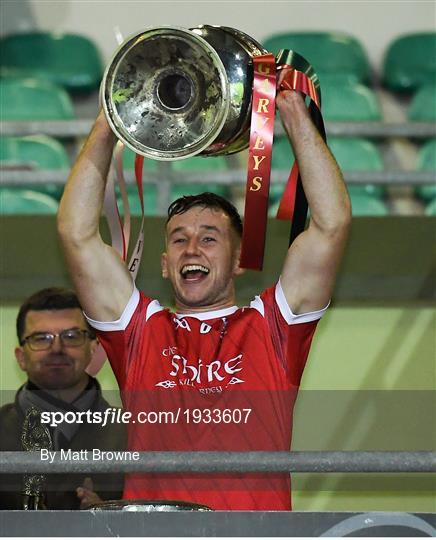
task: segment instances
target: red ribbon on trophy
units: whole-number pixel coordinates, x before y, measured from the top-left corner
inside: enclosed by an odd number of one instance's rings
[[[277,213],[277,219],[293,221],[293,226],[291,232],[290,244],[304,228],[307,215],[307,204],[301,182],[301,178],[299,174],[298,162],[295,161],[284,190]],[[286,75],[281,84],[281,90],[290,90],[297,91],[310,98],[309,113],[314,123],[324,140],[326,139],[325,131],[320,109],[320,97],[312,80],[304,73],[295,69],[291,66],[286,64],[282,64],[279,69],[290,68],[290,71]]]
[[[254,58],[254,77],[252,114],[246,192],[244,227],[241,256],[241,267],[257,270],[262,270],[266,232],[273,136],[274,126],[276,73],[274,56],[268,54]],[[310,98],[309,113],[314,123],[324,140],[326,136],[320,109],[320,95],[314,82],[317,78],[311,67],[304,58],[292,51],[281,51],[277,59],[277,70],[290,68],[278,90],[290,90],[297,91]],[[292,221],[289,245],[304,230],[307,216],[308,205],[302,184],[297,161],[295,161],[284,190],[277,214],[277,218]],[[282,58],[290,59],[292,62],[281,62]],[[270,83],[274,84],[274,92],[270,87]]]
[[[276,82],[276,69],[275,58],[271,53],[266,55],[258,56],[253,59],[254,67],[254,79],[250,137],[243,233],[241,257],[241,267],[261,270],[263,261],[267,219],[271,165],[275,110]]]

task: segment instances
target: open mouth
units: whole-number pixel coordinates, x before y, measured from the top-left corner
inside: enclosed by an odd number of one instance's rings
[[[205,279],[209,273],[209,269],[203,265],[193,264],[183,266],[180,273],[184,281],[191,282],[197,282],[201,281]]]

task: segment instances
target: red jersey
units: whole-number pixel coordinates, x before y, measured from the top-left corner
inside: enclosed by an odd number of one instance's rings
[[[129,429],[129,449],[140,451],[284,451],[290,450],[293,405],[317,322],[325,310],[295,316],[288,305],[279,281],[276,286],[269,288],[244,308],[233,307],[195,314],[175,314],[135,289],[120,319],[113,322],[98,322],[89,319],[105,349],[120,387],[125,410],[133,413]],[[288,473],[236,474],[201,473],[155,474],[127,475],[124,496],[128,499],[150,499],[183,500],[206,505],[216,510],[290,510],[290,477]]]

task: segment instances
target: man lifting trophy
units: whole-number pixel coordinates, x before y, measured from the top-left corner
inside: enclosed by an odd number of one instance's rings
[[[169,27],[152,28],[128,39],[115,54],[106,71],[102,86],[102,109],[67,182],[58,215],[58,229],[70,273],[87,318],[104,347],[121,390],[124,408],[137,420],[152,412],[159,422],[131,422],[129,426],[129,449],[137,451],[290,451],[293,407],[317,322],[327,309],[348,235],[351,216],[348,194],[340,171],[316,124],[318,106],[316,78],[297,68],[305,60],[288,50],[277,61],[252,38],[234,29],[207,25],[188,30]],[[175,311],[162,307],[151,290],[138,291],[124,254],[103,241],[98,230],[107,179],[116,138],[137,152],[137,174],[144,156],[165,162],[201,154],[206,160],[250,147],[244,224],[232,203],[210,192],[181,197],[170,205],[165,226],[165,247],[161,259],[162,277],[170,280],[174,293]],[[126,477],[124,499],[184,501],[218,510],[291,510],[290,478],[288,473],[182,473],[178,474],[136,473]],[[294,235],[276,282],[257,295],[247,307],[236,306],[235,281],[245,268],[260,269],[262,265],[275,105],[298,162],[282,202],[284,210],[296,206],[293,222],[298,221],[298,201],[307,200],[311,215],[307,228]],[[143,249],[147,251],[147,232],[145,226]],[[304,94],[312,100],[308,110]]]

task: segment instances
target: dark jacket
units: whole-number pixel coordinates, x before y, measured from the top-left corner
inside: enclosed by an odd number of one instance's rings
[[[85,477],[91,477],[94,484],[94,490],[103,500],[118,499],[122,498],[123,484],[123,474],[105,474],[82,473],[76,474],[61,474],[46,475],[45,488],[45,503],[48,509],[80,509],[80,501],[76,494],[76,488],[82,485]],[[69,446],[73,450],[90,450],[89,456],[94,448],[102,450],[125,450],[127,445],[126,428],[124,424],[108,423],[104,428],[99,424],[91,424],[83,423],[71,440]],[[21,435],[24,418],[24,413],[18,405],[17,392],[14,403],[7,404],[0,408],[0,451],[21,451]],[[22,474],[0,474],[0,509],[22,509]],[[102,398],[100,385],[96,380],[98,395],[90,409],[93,410],[110,407],[109,403]]]

